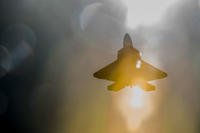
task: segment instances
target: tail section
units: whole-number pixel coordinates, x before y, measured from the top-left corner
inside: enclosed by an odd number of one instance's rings
[[[146,82],[142,82],[135,84],[137,85],[142,89],[145,91],[153,91],[157,88],[155,86]],[[118,91],[122,89],[127,85],[119,83],[115,83],[110,85],[106,88],[110,91]]]
[[[124,88],[124,86],[123,85],[118,83],[115,83],[110,85],[106,88],[110,91],[118,91]]]
[[[147,83],[144,82],[142,83],[139,84],[139,85],[141,88],[142,89],[145,91],[153,91],[157,88],[155,86],[146,82]]]

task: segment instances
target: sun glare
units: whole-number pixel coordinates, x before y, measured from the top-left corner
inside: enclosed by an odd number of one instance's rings
[[[133,91],[133,95],[130,101],[130,105],[134,107],[135,108],[142,108],[143,105],[144,107],[144,103],[145,101],[143,91],[138,87],[137,86],[132,89]]]
[[[154,108],[153,97],[152,93],[146,92],[143,90],[138,86],[128,86],[130,87],[126,87],[117,95],[115,95],[117,100],[116,103],[118,106],[121,113],[125,119],[126,121],[127,128],[131,131],[139,130],[142,124],[142,122],[146,120],[151,114]]]
[[[136,63],[136,68],[139,69],[140,69],[142,64],[141,60],[138,60]]]
[[[122,0],[125,5],[127,8],[127,26],[130,28],[135,28],[140,25],[151,25],[159,21],[168,8],[172,5],[179,0]]]

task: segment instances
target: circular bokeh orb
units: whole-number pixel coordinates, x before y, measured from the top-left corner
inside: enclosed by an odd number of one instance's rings
[[[80,26],[82,30],[86,30],[85,29],[87,26],[89,22],[98,10],[102,5],[102,3],[96,2],[91,4],[90,4],[84,7],[84,8],[80,15]]]
[[[2,41],[7,45],[8,49],[12,49],[14,48],[23,41],[26,41],[30,46],[30,47],[34,48],[36,43],[36,37],[32,29],[28,26],[24,24],[15,24],[10,26],[5,30],[5,31],[2,37]]]
[[[10,53],[5,46],[1,45],[0,46],[0,78],[7,74],[11,69],[12,63],[11,58],[11,54]]]

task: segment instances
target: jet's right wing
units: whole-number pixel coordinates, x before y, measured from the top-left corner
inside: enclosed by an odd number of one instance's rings
[[[149,81],[159,79],[165,78],[167,75],[166,73],[160,70],[153,66],[142,60],[141,63],[141,68],[139,70],[141,75],[139,75],[145,79],[143,80]]]

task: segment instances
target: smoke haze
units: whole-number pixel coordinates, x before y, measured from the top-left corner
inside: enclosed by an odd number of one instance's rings
[[[126,19],[127,9],[122,1],[108,0],[103,0],[99,1],[95,0],[59,0],[55,1],[51,0],[40,0],[17,1],[5,0],[0,2],[0,12],[1,16],[0,27],[0,56],[1,62],[0,99],[1,131],[10,132],[39,132],[53,133],[57,132],[66,133],[148,133],[199,133],[199,128],[200,118],[199,114],[200,108],[199,103],[200,55],[199,51],[200,35],[200,9],[198,0],[190,0],[179,1],[169,7],[159,23],[149,26],[141,25],[132,30],[126,26]],[[114,61],[117,57],[117,52],[122,46],[123,35],[127,32],[133,37],[134,46],[143,53],[143,59],[167,72],[169,76],[164,80],[156,82],[157,91],[147,94],[152,104],[150,113],[145,114],[145,117],[141,116],[140,127],[136,130],[129,127],[133,127],[136,119],[135,111],[128,104],[124,104],[123,98],[128,96],[129,89],[116,93],[107,91],[106,88],[110,82],[100,80],[93,78],[93,73],[104,66]],[[148,111],[144,107],[143,112]]]

